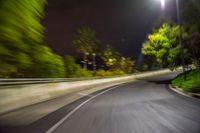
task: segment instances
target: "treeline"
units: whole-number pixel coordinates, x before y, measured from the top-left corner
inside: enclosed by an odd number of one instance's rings
[[[82,27],[77,29],[75,35],[74,34],[73,44],[76,49],[83,55],[83,67],[86,71],[87,70],[87,66],[88,64],[92,64],[93,68],[93,75],[96,76],[105,76],[120,75],[132,73],[134,70],[134,61],[130,58],[125,58],[110,45],[109,44],[104,47],[101,46],[103,46],[101,42],[96,36],[95,29],[94,31],[91,27],[85,26],[87,27]],[[96,71],[96,57],[98,57],[104,62],[100,65],[104,65],[105,66],[104,69],[100,69],[99,71]],[[90,61],[87,59],[91,58],[92,60]]]
[[[92,28],[88,27],[82,27],[77,30],[74,36],[73,44],[77,51],[83,54],[83,69],[81,65],[76,63],[76,59],[73,57],[68,55],[64,57],[62,57],[54,53],[44,42],[44,28],[39,21],[44,17],[44,8],[47,3],[47,0],[0,0],[0,43],[0,77],[7,78],[14,77],[37,78],[41,77],[42,78],[82,77],[91,76],[109,76],[129,73],[133,72],[134,61],[129,58],[126,58],[122,56],[108,44],[105,48],[101,48],[101,42],[97,38],[95,32]],[[106,67],[106,69],[104,68],[97,70],[96,63],[96,59],[97,57],[101,59]],[[92,70],[88,70],[87,64],[92,64],[93,67]],[[87,60],[90,58],[91,60]]]
[[[189,64],[193,64],[197,67],[195,68],[200,68],[200,1],[196,0],[192,0],[194,1],[184,1],[186,2],[184,6],[182,7],[181,12],[181,26],[172,22],[173,21],[165,22],[160,21],[153,29],[151,34],[149,34],[147,41],[143,43],[142,51],[145,56],[145,59],[143,63],[144,64],[143,69],[150,69],[153,67],[171,67],[169,68],[174,69],[178,66],[183,64],[184,63],[185,65]]]

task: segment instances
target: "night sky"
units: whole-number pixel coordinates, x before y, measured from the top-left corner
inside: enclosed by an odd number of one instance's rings
[[[166,5],[165,10],[162,10],[160,4],[159,0],[48,0],[48,4],[46,8],[46,15],[43,21],[43,23],[46,29],[45,36],[46,36],[45,41],[57,54],[64,55],[68,54],[78,56],[76,51],[72,45],[72,39],[76,28],[84,26],[90,26],[97,31],[97,36],[103,44],[110,44],[124,56],[127,56],[137,58],[140,52],[141,46],[145,39],[148,33],[151,32],[152,27],[155,21],[162,16],[166,17],[172,17],[172,19],[176,19],[176,11],[175,0],[166,0]]]

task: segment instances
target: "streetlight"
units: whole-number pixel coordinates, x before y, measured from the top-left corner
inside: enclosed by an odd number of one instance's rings
[[[161,8],[164,9],[165,7],[165,0],[160,0],[161,4]]]

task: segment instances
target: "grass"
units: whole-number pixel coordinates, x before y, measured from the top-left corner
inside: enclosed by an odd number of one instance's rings
[[[183,73],[179,75],[174,79],[172,81],[172,86],[174,87],[178,87],[182,89],[183,91],[195,93],[200,93],[200,69],[195,69],[197,70],[193,70],[186,72],[186,80],[184,80],[184,75]]]

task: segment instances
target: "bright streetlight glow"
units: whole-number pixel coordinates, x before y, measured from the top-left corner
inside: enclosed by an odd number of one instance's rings
[[[165,7],[165,0],[160,0],[161,4],[161,8],[164,9]]]

